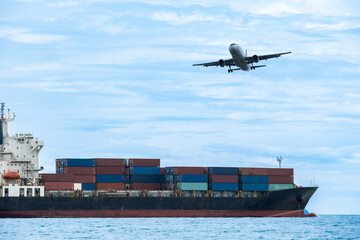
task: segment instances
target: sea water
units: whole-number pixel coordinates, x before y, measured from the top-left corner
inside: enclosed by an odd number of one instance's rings
[[[360,239],[360,215],[322,215],[312,218],[117,218],[83,218],[79,219],[69,218],[6,219],[0,219],[0,239],[115,239],[186,239],[304,239]]]

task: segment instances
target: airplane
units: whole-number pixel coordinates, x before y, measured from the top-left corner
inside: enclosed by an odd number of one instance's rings
[[[234,43],[232,43],[229,47],[229,51],[233,58],[225,60],[221,59],[219,61],[204,63],[197,64],[193,64],[193,66],[202,66],[206,67],[211,66],[218,66],[222,67],[229,66],[228,73],[230,73],[236,70],[241,70],[245,71],[254,70],[257,68],[261,67],[265,67],[267,65],[260,65],[254,66],[253,64],[258,62],[262,60],[266,60],[272,58],[277,58],[285,54],[290,54],[291,52],[278,53],[274,54],[264,55],[255,55],[248,57],[247,54],[247,50],[245,54],[244,53],[242,49],[238,44]],[[232,69],[231,66],[235,66],[239,68],[236,68]]]

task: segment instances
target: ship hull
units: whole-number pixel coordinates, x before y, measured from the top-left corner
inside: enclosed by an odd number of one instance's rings
[[[7,218],[70,217],[106,217],[119,218],[124,217],[128,218],[133,217],[296,217],[315,216],[315,214],[304,214],[304,209],[309,200],[316,190],[316,186],[307,188],[300,188],[273,192],[257,197],[25,197],[21,198],[17,197],[8,197],[0,198],[0,218]]]

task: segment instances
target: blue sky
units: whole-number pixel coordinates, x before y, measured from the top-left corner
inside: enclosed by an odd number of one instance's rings
[[[320,187],[307,208],[317,213],[360,213],[360,47],[360,4],[356,1],[259,1],[250,4],[246,1],[113,1],[109,0],[67,1],[51,1],[21,0],[23,1],[0,1],[0,100],[17,113],[17,119],[11,126],[11,132],[30,132],[46,143],[40,155],[40,162],[48,172],[54,171],[55,158],[72,157],[160,157],[163,165],[277,167],[276,156],[283,155],[283,166],[295,168],[295,182],[299,185],[308,186],[313,179]],[[226,68],[191,67],[193,63],[229,58],[228,46],[233,42],[239,43],[250,55],[292,51],[292,54],[266,62],[267,67],[248,72],[227,73]]]

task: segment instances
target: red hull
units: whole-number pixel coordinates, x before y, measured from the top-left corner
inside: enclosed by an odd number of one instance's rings
[[[53,210],[39,210],[37,211],[10,211],[0,212],[0,217],[3,218],[75,218],[137,218],[141,217],[145,218],[158,217],[315,217],[316,215],[312,213],[306,215],[303,210],[287,211],[276,211],[268,210],[270,211],[260,210],[247,211],[239,210],[235,211],[231,210],[159,210],[148,210],[144,211],[138,210]]]

